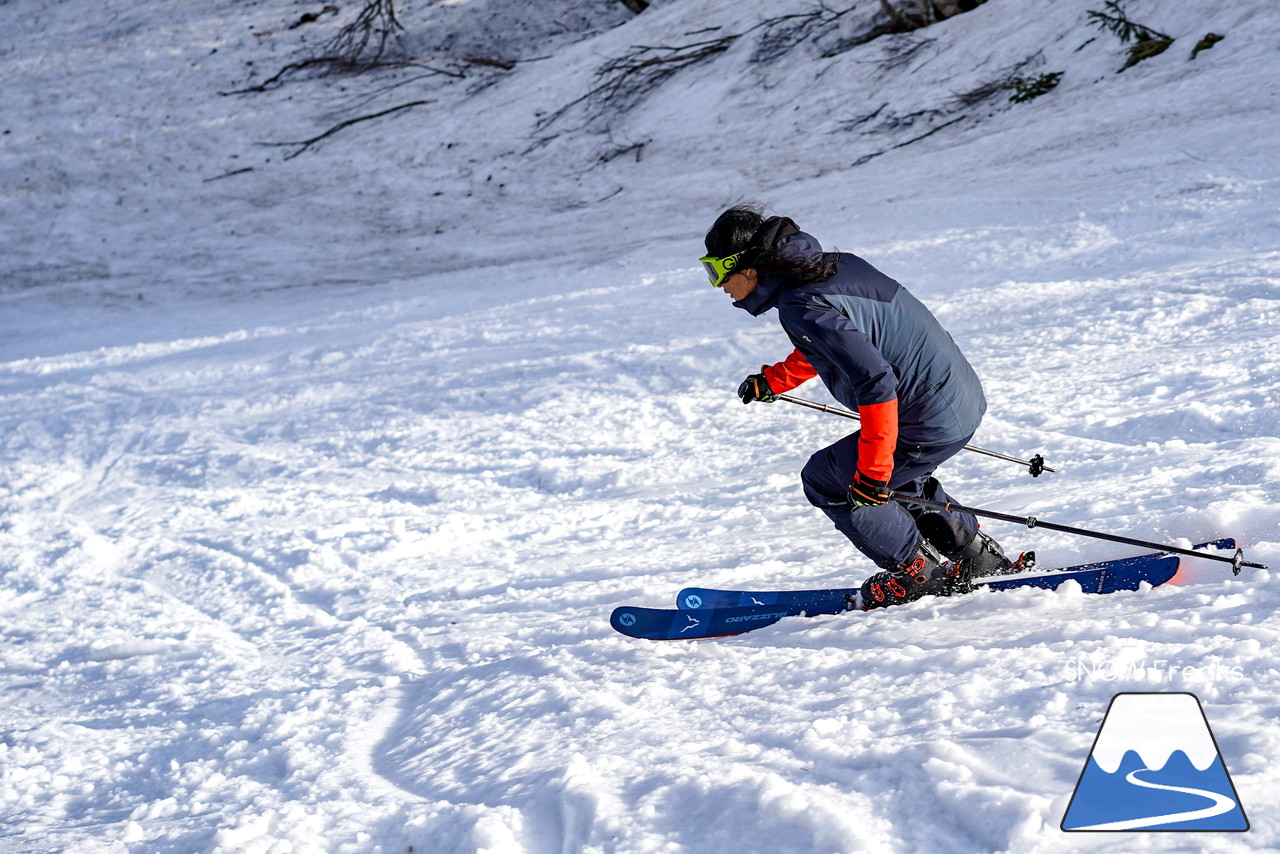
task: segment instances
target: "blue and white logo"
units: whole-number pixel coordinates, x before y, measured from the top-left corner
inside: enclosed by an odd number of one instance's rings
[[[1185,831],[1248,831],[1249,824],[1197,697],[1188,693],[1121,693],[1113,697],[1060,827],[1065,831],[1114,831],[1137,830]]]
[[[688,608],[696,610],[702,608],[703,602],[702,598],[695,594],[691,594],[685,597],[685,603]]]
[[[635,615],[631,613],[624,613],[619,616],[618,621],[622,626],[631,627],[635,625],[637,621],[637,619]]]

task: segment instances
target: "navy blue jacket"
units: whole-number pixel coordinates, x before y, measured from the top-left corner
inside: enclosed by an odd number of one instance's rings
[[[841,252],[838,273],[826,282],[792,287],[776,276],[762,277],[753,293],[733,304],[757,316],[776,307],[780,323],[795,346],[815,370],[835,399],[852,409],[897,400],[899,444],[941,445],[964,440],[976,432],[986,408],[985,395],[975,371],[931,312],[904,287],[858,256]],[[778,248],[808,254],[823,252],[819,242],[802,231],[779,242]]]

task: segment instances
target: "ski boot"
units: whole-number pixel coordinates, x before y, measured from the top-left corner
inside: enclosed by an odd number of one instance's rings
[[[910,602],[927,595],[948,596],[970,592],[973,588],[969,581],[968,567],[965,562],[949,562],[926,540],[921,538],[909,559],[897,567],[874,574],[861,584],[857,600],[863,610]]]
[[[979,529],[963,549],[948,555],[952,561],[966,565],[968,578],[975,579],[989,576],[1015,574],[1032,568],[1035,564],[1035,551],[1024,552],[1015,560],[1011,561],[997,542]]]
[[[1010,560],[997,542],[978,529],[972,534],[955,519],[936,513],[926,513],[917,518],[916,523],[921,535],[939,552],[954,562],[964,562],[968,564],[970,578],[975,579],[988,576],[1012,574],[1030,569],[1035,565],[1035,553],[1031,551],[1023,553],[1015,560]]]

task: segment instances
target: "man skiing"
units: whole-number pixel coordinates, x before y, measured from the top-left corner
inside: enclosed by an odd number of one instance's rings
[[[817,375],[834,397],[860,414],[861,430],[814,454],[801,473],[806,498],[830,517],[836,528],[881,569],[860,586],[860,603],[863,610],[910,601],[925,595],[949,595],[971,591],[970,578],[1008,571],[1014,567],[996,542],[978,530],[977,520],[968,513],[932,510],[890,500],[891,491],[947,502],[952,500],[932,475],[937,466],[962,449],[977,430],[987,404],[975,371],[936,319],[907,289],[854,254],[824,251],[818,242],[786,217],[767,217],[755,206],[736,206],[721,214],[706,235],[703,263],[713,286],[724,288],[737,306],[757,317],[774,308],[795,349],[787,358],[745,378],[737,391],[743,402],[768,401]]]

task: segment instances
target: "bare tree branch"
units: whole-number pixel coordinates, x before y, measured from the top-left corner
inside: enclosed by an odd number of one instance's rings
[[[300,141],[268,143],[257,143],[261,145],[275,147],[300,146],[299,150],[285,156],[285,160],[293,159],[319,142],[350,126],[406,110],[421,105],[433,103],[433,100],[418,100],[397,106],[380,112],[343,121],[322,133],[309,139]]]
[[[283,85],[286,77],[297,71],[319,67],[328,67],[324,73],[339,72],[362,71],[377,68],[416,68],[425,70],[431,75],[440,75],[460,79],[467,78],[464,73],[407,61],[382,62],[359,66],[352,65],[348,60],[338,57],[317,57],[284,66],[277,74],[262,83],[246,88],[218,93],[225,96],[252,93],[265,92]]]
[[[366,0],[365,4],[355,21],[347,25],[325,46],[323,53],[328,56],[343,57],[354,65],[360,66],[378,63],[390,45],[398,40],[398,32],[404,29],[397,19],[393,0]]]

